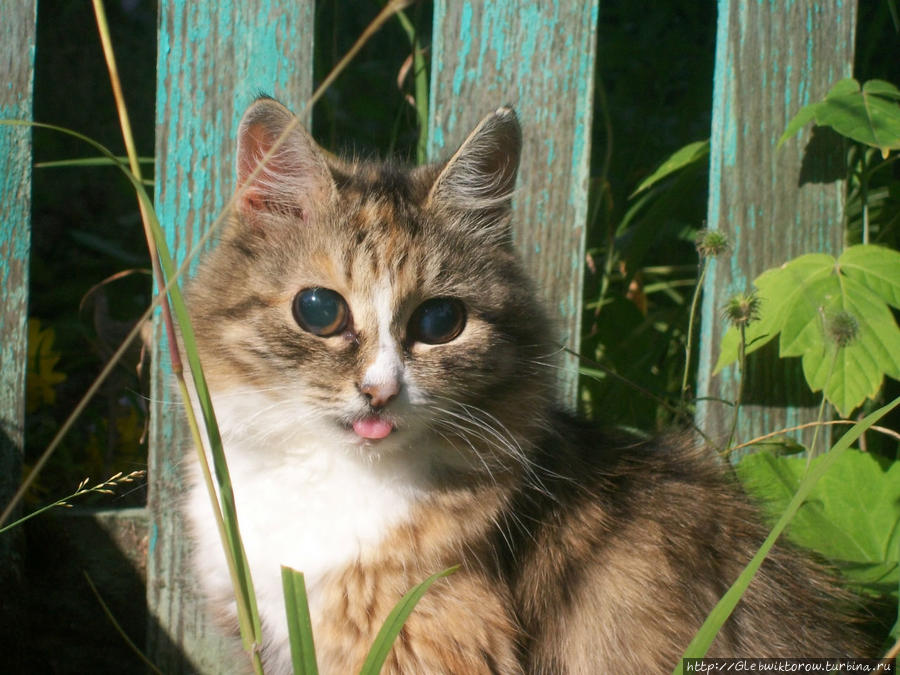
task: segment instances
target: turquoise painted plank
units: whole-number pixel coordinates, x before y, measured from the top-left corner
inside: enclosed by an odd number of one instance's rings
[[[24,449],[25,389],[30,232],[32,136],[30,127],[2,125],[0,129],[0,510],[8,504],[20,482]],[[0,66],[4,71],[0,83],[0,119],[31,120],[35,45],[36,0],[13,0],[4,4],[0,30]],[[0,624],[6,626],[0,639],[0,647],[6,665],[14,670],[20,656],[23,625],[11,617],[21,615],[22,551],[21,531],[0,537],[0,608]]]
[[[697,423],[715,439],[725,441],[733,410],[715,399],[734,400],[738,379],[735,366],[712,375],[725,325],[720,310],[734,293],[751,291],[753,279],[765,270],[806,252],[839,252],[843,239],[842,224],[845,184],[840,178],[843,159],[839,142],[810,144],[810,128],[778,150],[774,146],[791,118],[803,105],[823,97],[835,81],[852,73],[857,2],[774,3],[754,1],[720,0],[716,49],[710,160],[710,180],[707,227],[727,233],[733,244],[731,254],[713,263],[704,285],[697,395]],[[816,419],[816,403],[807,392],[797,361],[781,361],[764,349],[749,358],[739,440]],[[808,166],[817,166],[820,176],[809,175]],[[799,440],[809,442],[810,434],[795,434]]]
[[[311,93],[314,10],[313,0],[249,0],[242,2],[198,3],[187,0],[161,0],[159,23],[157,75],[156,206],[170,248],[179,262],[195,248],[234,190],[234,152],[237,126],[244,109],[260,93],[272,95],[298,111]],[[184,452],[190,451],[190,441],[180,418],[181,405],[169,375],[167,348],[157,322],[151,400],[148,589],[149,625],[148,650],[155,663],[166,673],[222,671],[223,640],[201,611],[192,590],[196,587],[187,564],[187,544],[179,512],[171,507],[184,492],[178,467]]]
[[[434,11],[429,137],[429,157],[435,160],[448,156],[484,115],[502,105],[512,105],[520,116],[524,137],[522,160],[514,203],[513,236],[519,252],[538,285],[555,322],[560,343],[577,352],[579,346],[586,223],[598,0],[574,3],[527,0],[486,2],[437,0]],[[574,406],[577,387],[577,360],[562,354],[562,400]]]

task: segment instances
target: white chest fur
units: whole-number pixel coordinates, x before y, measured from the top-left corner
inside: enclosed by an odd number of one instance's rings
[[[403,457],[383,457],[378,461],[368,461],[359,449],[340,444],[335,436],[316,430],[302,434],[272,433],[271,426],[264,437],[247,428],[232,429],[222,424],[225,449],[234,490],[240,530],[251,571],[260,611],[268,633],[266,640],[278,645],[287,641],[280,566],[287,565],[304,572],[314,620],[319,609],[317,586],[324,574],[353,562],[368,548],[375,547],[391,527],[404,521],[418,494],[415,468]],[[194,480],[187,507],[195,537],[194,562],[201,584],[221,611],[233,598],[228,570],[205,487],[196,466],[192,470]]]

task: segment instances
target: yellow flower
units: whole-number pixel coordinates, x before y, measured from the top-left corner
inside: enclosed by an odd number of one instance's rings
[[[53,349],[55,333],[52,327],[42,330],[39,319],[28,319],[28,346],[26,382],[26,411],[32,414],[43,405],[51,405],[55,403],[56,395],[54,387],[66,379],[66,374],[53,371],[60,359],[60,353]]]

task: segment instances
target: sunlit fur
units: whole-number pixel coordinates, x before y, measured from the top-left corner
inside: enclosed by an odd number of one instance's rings
[[[707,453],[682,442],[664,445],[613,439],[554,410],[554,333],[510,245],[508,213],[520,148],[519,126],[512,111],[503,108],[484,120],[447,164],[408,171],[391,164],[344,162],[319,150],[286,109],[264,98],[246,113],[239,137],[237,207],[221,241],[190,285],[189,300],[202,360],[213,393],[264,628],[266,673],[290,671],[279,567],[283,563],[306,573],[320,670],[326,675],[356,672],[388,611],[409,588],[437,571],[460,564],[459,571],[436,585],[415,609],[388,658],[385,673],[646,673],[670,670],[713,605],[763,540],[756,516]],[[804,558],[781,549],[775,552],[711,651],[718,655],[832,657],[861,651],[859,636],[836,607],[838,594]],[[235,624],[229,579],[204,486],[196,479],[186,506],[193,528],[195,566],[209,599],[210,612]],[[311,286],[333,289],[347,301],[352,318],[345,333],[323,338],[304,331],[291,316],[295,294]],[[466,307],[465,329],[447,344],[427,345],[410,340],[407,326],[417,306],[434,297],[455,297]],[[398,395],[376,411],[361,388],[367,377],[397,385]],[[382,440],[365,440],[351,430],[354,422],[375,414],[395,430]],[[254,177],[254,167],[286,128],[286,141],[265,171]]]

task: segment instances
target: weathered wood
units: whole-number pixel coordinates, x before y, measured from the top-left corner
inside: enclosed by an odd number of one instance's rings
[[[598,0],[575,3],[519,2],[484,2],[437,0],[434,9],[433,55],[430,108],[429,157],[436,160],[452,152],[483,115],[502,105],[514,105],[524,129],[523,159],[514,204],[514,240],[525,262],[537,282],[558,326],[559,341],[577,353],[579,347],[593,87]],[[577,360],[565,355],[562,377],[564,403],[574,405],[577,383]]]
[[[31,129],[26,126],[4,126],[0,127],[0,511],[8,504],[21,480],[24,439],[28,272],[30,240],[31,172]],[[0,119],[31,120],[36,13],[36,0],[12,0],[4,4],[0,28]],[[0,652],[9,667],[16,663],[22,622],[17,620],[21,590],[21,542],[19,532],[0,536]]]
[[[311,93],[314,9],[312,1],[259,0],[237,3],[197,3],[186,0],[163,0],[160,4],[157,79],[156,205],[175,259],[182,261],[218,215],[234,188],[234,152],[237,125],[243,110],[261,92],[269,93],[298,111]],[[158,326],[155,343],[150,464],[150,537],[148,555],[149,654],[165,673],[222,672],[222,641],[199,608],[194,591],[196,584],[186,563],[188,540],[176,505],[184,492],[178,464],[192,445],[180,420],[181,404],[169,380],[167,350]]]
[[[708,227],[727,233],[733,244],[731,254],[713,263],[704,288],[698,381],[697,422],[715,439],[725,440],[733,410],[713,399],[735,400],[738,372],[734,366],[713,377],[712,373],[725,327],[720,310],[733,294],[750,291],[753,279],[765,270],[806,252],[837,252],[841,247],[844,198],[843,165],[839,143],[817,138],[812,146],[810,128],[778,150],[774,147],[789,120],[803,105],[821,99],[835,81],[851,74],[854,47],[856,2],[763,3],[720,0],[719,9],[711,145]],[[803,380],[798,359],[778,361],[772,351],[762,350],[748,359],[738,440],[747,440],[760,434],[815,419],[817,410]],[[815,151],[820,176],[801,174],[805,154]]]

